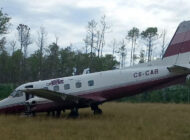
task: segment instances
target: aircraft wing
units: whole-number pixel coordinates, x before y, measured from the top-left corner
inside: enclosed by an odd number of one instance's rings
[[[188,65],[174,65],[170,67],[167,67],[167,68],[170,72],[177,73],[190,73],[190,66]]]
[[[66,102],[81,103],[89,104],[96,101],[93,101],[95,100],[80,97],[78,96],[71,95],[63,93],[61,93],[45,89],[28,89],[24,90],[20,90],[26,93],[27,94],[32,94],[39,97],[45,98],[51,100],[55,102],[61,103],[62,102]]]

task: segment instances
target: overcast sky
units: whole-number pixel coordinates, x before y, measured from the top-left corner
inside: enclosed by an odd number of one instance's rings
[[[190,0],[0,0],[0,7],[2,7],[4,12],[8,14],[12,18],[11,20],[12,26],[10,30],[10,38],[16,38],[16,27],[21,23],[28,25],[31,29],[33,37],[35,41],[36,33],[40,26],[44,26],[48,33],[48,41],[51,42],[55,40],[55,35],[59,37],[59,41],[58,43],[61,47],[65,47],[71,43],[75,46],[79,46],[80,49],[83,45],[83,41],[82,41],[85,36],[87,24],[91,19],[100,20],[100,16],[106,15],[108,23],[112,28],[106,36],[106,40],[107,46],[115,37],[118,41],[125,37],[127,31],[133,27],[138,27],[141,31],[151,26],[154,27],[158,27],[160,31],[166,28],[167,32],[167,36],[168,40],[171,38],[178,25],[181,21],[190,19]],[[37,49],[33,46],[28,49],[31,51]],[[107,48],[106,51],[110,51]]]

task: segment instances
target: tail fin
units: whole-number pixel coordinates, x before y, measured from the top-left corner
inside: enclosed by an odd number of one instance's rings
[[[163,60],[170,64],[185,64],[190,63],[190,21],[185,21],[181,23],[180,24],[177,29],[167,49],[166,50],[165,55],[164,53]]]

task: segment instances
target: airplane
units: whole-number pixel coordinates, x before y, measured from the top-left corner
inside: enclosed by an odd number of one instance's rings
[[[17,113],[24,112],[35,115],[35,113],[40,112],[45,112],[52,113],[52,115],[60,116],[61,111],[67,110],[71,110],[69,116],[73,117],[77,117],[79,115],[78,110],[81,108],[91,107],[92,111],[96,114],[102,114],[102,111],[99,107],[100,104],[125,97],[132,96],[143,92],[166,87],[171,85],[180,84],[184,83],[188,74],[190,74],[190,21],[183,21],[178,27],[165,52],[162,59],[136,65],[122,69],[112,70],[85,74],[67,77],[53,79],[41,81],[31,82],[22,85],[16,88],[10,96],[0,102],[0,113]]]

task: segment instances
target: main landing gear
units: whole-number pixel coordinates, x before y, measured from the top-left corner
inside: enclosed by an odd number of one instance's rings
[[[94,111],[94,115],[98,115],[102,114],[102,110],[97,106],[99,105],[93,105],[90,107],[92,108],[90,109]]]
[[[55,115],[58,119],[59,118],[61,114],[61,110],[57,110]]]
[[[59,118],[61,115],[61,110],[57,110],[55,111],[51,111],[51,112],[49,111],[47,112],[47,116],[50,116],[50,114],[54,117],[55,117]]]
[[[73,118],[77,118],[79,116],[78,109],[79,108],[73,107],[75,108],[71,109],[71,111],[68,117]]]
[[[75,108],[71,109],[71,111],[68,117],[73,118],[77,118],[79,116],[78,109],[79,108],[73,107]],[[91,105],[91,110],[93,110],[94,114],[94,115],[98,115],[102,114],[102,110],[97,106],[99,105]]]

